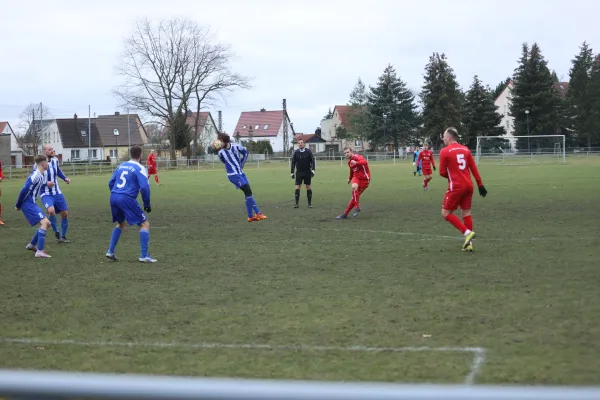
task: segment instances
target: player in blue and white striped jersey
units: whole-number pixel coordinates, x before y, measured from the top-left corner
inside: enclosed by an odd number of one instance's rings
[[[47,230],[50,228],[50,222],[46,217],[42,210],[36,203],[37,198],[40,194],[42,188],[46,183],[44,174],[48,168],[48,162],[46,156],[42,155],[37,155],[34,160],[37,167],[27,179],[19,194],[15,207],[17,211],[22,211],[26,219],[31,226],[40,225],[31,241],[26,247],[27,250],[35,251],[35,257],[40,258],[51,258],[44,250],[45,239]]]
[[[229,135],[222,133],[216,137],[223,143],[223,147],[218,151],[218,157],[225,166],[229,181],[238,189],[242,190],[245,195],[245,201],[248,217],[248,222],[258,221],[268,219],[264,214],[260,212],[259,208],[254,199],[249,182],[243,170],[243,168],[248,158],[248,153],[246,148],[236,143],[231,143]]]
[[[48,170],[44,173],[46,182],[53,182],[52,187],[45,183],[42,188],[41,195],[41,202],[48,212],[48,218],[56,237],[58,243],[70,243],[66,236],[68,228],[68,208],[66,200],[58,184],[58,178],[63,179],[68,185],[71,182],[69,178],[65,176],[60,168],[58,159],[53,148],[50,144],[43,145],[43,153],[48,159]],[[57,211],[61,216],[61,232],[59,232],[56,215]]]

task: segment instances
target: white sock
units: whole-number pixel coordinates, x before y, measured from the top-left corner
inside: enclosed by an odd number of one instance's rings
[[[468,229],[464,232],[464,236],[468,236],[472,231]]]

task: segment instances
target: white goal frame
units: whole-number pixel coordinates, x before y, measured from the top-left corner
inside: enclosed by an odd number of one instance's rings
[[[481,141],[484,139],[503,139],[507,140],[514,139],[541,138],[562,138],[562,144],[558,141],[554,143],[553,154],[558,157],[562,158],[562,163],[566,164],[566,135],[523,135],[521,136],[477,136],[476,159],[476,164],[479,165],[481,156],[482,155],[481,148]],[[532,159],[533,153],[529,152],[528,155]],[[562,145],[562,149],[557,148],[557,144]]]

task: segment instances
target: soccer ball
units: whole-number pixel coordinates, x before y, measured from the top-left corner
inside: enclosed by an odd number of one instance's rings
[[[214,139],[211,143],[211,147],[216,151],[220,150],[223,146],[223,142],[218,139]]]

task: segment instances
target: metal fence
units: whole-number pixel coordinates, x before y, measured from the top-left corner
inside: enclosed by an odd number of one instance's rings
[[[530,153],[526,152],[506,153],[495,151],[484,151],[478,154],[478,163],[513,165],[551,163],[562,163],[562,151],[558,155],[555,149],[540,149]],[[162,159],[157,160],[159,172],[173,170],[208,170],[224,168],[216,155],[206,155],[192,159],[182,158],[176,160]],[[112,174],[116,164],[106,161],[101,162],[95,161],[91,163],[83,162],[66,162],[61,164],[61,168],[67,176]],[[279,154],[250,154],[245,168],[269,168],[286,166],[290,168],[290,158]],[[400,155],[396,153],[384,153],[367,152],[362,153],[370,163],[378,163],[401,164],[412,163],[413,153],[404,153]],[[316,165],[335,165],[346,166],[346,160],[342,153],[315,153]],[[568,148],[566,152],[566,159],[568,164],[569,159],[580,159],[600,156],[600,148]],[[25,179],[32,171],[33,165],[27,165],[20,167],[4,165],[4,176],[9,179]],[[439,152],[435,152],[435,157],[439,157]]]
[[[76,398],[99,399],[161,399],[186,400],[190,399],[233,400],[350,400],[386,400],[390,399],[403,400],[550,400],[600,400],[600,387],[538,387],[439,385],[421,385],[370,383],[346,383],[303,381],[279,381],[197,378],[70,373],[58,372],[22,371],[0,370],[0,396],[16,399],[72,399]]]

